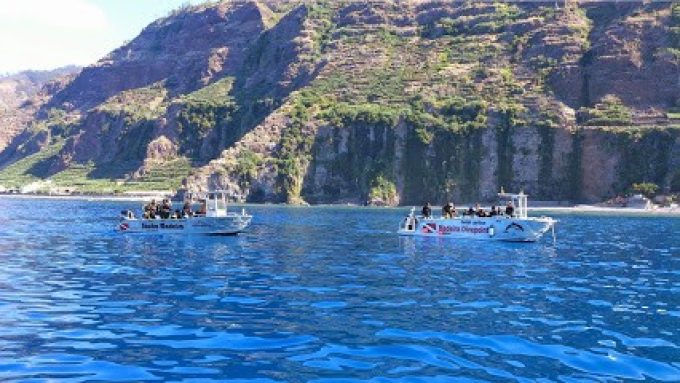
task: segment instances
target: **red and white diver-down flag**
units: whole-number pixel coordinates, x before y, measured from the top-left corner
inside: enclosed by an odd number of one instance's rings
[[[421,232],[427,234],[437,233],[437,224],[435,223],[427,223],[422,227]]]

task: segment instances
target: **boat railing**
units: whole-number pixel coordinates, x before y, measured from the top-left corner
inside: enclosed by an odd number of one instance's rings
[[[528,195],[521,191],[518,193],[505,193],[502,189],[498,196],[499,202],[504,202],[506,201],[511,203],[514,209],[513,217],[515,218],[526,219],[528,216]]]

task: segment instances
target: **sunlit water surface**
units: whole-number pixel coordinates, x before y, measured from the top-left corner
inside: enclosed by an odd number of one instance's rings
[[[238,237],[198,237],[123,235],[112,232],[118,212],[130,203],[0,199],[0,380],[123,381],[162,380],[166,381],[315,382],[367,381],[376,382],[525,381],[680,381],[680,218],[559,215],[556,247],[548,237],[536,245],[397,237],[396,225],[407,209],[248,207],[255,216],[253,227]]]

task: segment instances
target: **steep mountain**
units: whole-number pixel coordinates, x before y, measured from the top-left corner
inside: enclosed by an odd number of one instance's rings
[[[29,123],[40,104],[50,97],[63,83],[68,82],[70,77],[81,69],[74,66],[70,66],[48,71],[25,71],[10,75],[0,76],[0,128],[0,150],[4,149],[9,142]]]
[[[85,70],[41,104],[34,118],[0,155],[0,185],[18,185],[45,178],[89,192],[186,186],[196,189],[222,187],[253,201],[395,203],[491,198],[498,189],[523,190],[542,199],[598,200],[627,190],[633,182],[656,182],[666,191],[680,191],[680,5],[669,2],[479,2],[321,1],[221,2],[185,8],[147,26],[138,37]]]

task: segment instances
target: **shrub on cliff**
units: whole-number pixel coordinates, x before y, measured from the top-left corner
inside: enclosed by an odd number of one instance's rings
[[[626,126],[632,124],[632,114],[629,108],[617,97],[613,95],[607,95],[602,98],[600,103],[596,104],[594,108],[580,108],[578,117],[583,125],[592,126]]]
[[[262,164],[262,160],[261,156],[249,149],[246,149],[238,154],[235,170],[236,176],[237,174],[239,186],[244,190],[249,188],[253,179],[257,176],[258,167]]]
[[[323,112],[318,116],[336,126],[348,126],[354,123],[361,123],[369,125],[373,125],[392,126],[396,125],[400,115],[400,111],[394,108],[378,104],[359,104],[337,103]]]
[[[645,182],[641,183],[635,183],[631,185],[631,191],[633,192],[642,194],[649,198],[651,198],[655,195],[659,188],[659,185],[649,182]]]
[[[396,187],[393,181],[382,175],[378,175],[372,182],[369,197],[369,204],[378,206],[397,205],[399,201]]]

